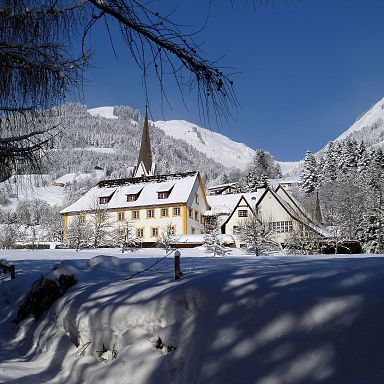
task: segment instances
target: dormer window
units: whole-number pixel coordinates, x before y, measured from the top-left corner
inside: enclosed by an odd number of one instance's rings
[[[99,203],[101,204],[105,204],[109,203],[109,202],[111,198],[111,196],[107,196],[109,197],[99,197]]]
[[[167,192],[158,192],[158,199],[167,199],[169,197],[170,193],[169,191]]]
[[[158,199],[166,199],[169,197],[172,190],[174,186],[174,184],[168,183],[161,183],[157,190]]]
[[[98,194],[97,196],[98,200],[97,200],[100,205],[108,204],[110,201],[116,190],[116,188],[102,188]]]
[[[143,188],[143,186],[139,185],[132,185],[134,186],[130,186],[130,187],[126,192],[126,198],[127,202],[133,202],[137,200],[138,199]]]
[[[136,194],[128,194],[127,197],[127,202],[132,202],[137,200],[138,195]]]

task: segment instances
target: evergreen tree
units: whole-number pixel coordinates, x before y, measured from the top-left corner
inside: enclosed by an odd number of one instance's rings
[[[317,163],[315,157],[312,152],[308,150],[305,156],[302,170],[300,174],[300,180],[301,188],[304,192],[309,193],[313,192],[318,188],[319,184],[319,177]]]
[[[325,182],[332,181],[336,180],[337,176],[337,153],[333,142],[329,142],[327,145],[321,164],[322,165],[321,172],[321,180]]]
[[[257,188],[264,187],[268,186],[268,179],[281,177],[281,169],[279,165],[273,158],[271,154],[261,149],[257,149],[252,159],[251,163],[247,169],[245,176],[243,176],[239,182],[238,188],[239,192],[253,192],[257,190]]]

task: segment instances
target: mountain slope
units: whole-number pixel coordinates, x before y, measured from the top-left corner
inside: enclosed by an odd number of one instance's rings
[[[369,110],[356,120],[356,122],[348,129],[338,137],[334,141],[339,141],[347,139],[354,139],[358,141],[363,141],[369,146],[384,146],[384,98],[383,98],[369,109]]]
[[[254,153],[254,150],[242,143],[238,143],[219,133],[211,131],[184,120],[171,120],[169,121],[157,121],[153,122],[154,125],[162,130],[168,135],[174,138],[183,140],[204,154],[227,167],[231,168],[235,167],[244,171],[251,160]]]

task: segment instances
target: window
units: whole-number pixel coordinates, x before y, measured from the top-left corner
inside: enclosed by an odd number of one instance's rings
[[[239,234],[240,232],[240,226],[233,226],[233,234]]]
[[[136,230],[136,237],[139,238],[143,238],[144,236],[144,228],[139,228],[137,229]]]
[[[169,196],[170,192],[158,192],[158,199],[167,199]]]
[[[99,203],[102,204],[106,204],[110,201],[110,197],[100,197],[99,199]]]
[[[192,208],[189,208],[189,217],[192,218],[193,218],[193,212]]]
[[[201,214],[200,219],[201,224],[204,224],[204,216],[202,215]]]
[[[198,193],[195,193],[195,203],[198,204],[199,204],[199,197]]]
[[[199,221],[199,212],[197,211],[195,211],[195,220],[198,221]]]
[[[140,211],[136,210],[135,210],[133,211],[132,212],[132,219],[139,219],[140,217]]]
[[[152,227],[151,230],[151,236],[154,237],[158,237],[159,233],[159,231],[158,227]]]
[[[155,217],[154,210],[155,209],[149,209],[145,212],[147,212],[147,218],[153,218]]]
[[[175,207],[174,209],[173,207],[173,216],[180,216],[181,212],[179,207]]]
[[[125,219],[125,212],[118,212],[117,215],[117,220],[120,221],[124,221]]]
[[[170,235],[172,236],[176,235],[176,226],[171,226],[169,232]]]
[[[238,213],[238,217],[248,217],[248,211],[246,210],[239,210]]]
[[[161,217],[168,217],[168,208],[161,208]]]
[[[136,201],[138,196],[137,194],[128,194],[127,197],[127,201],[129,202]]]
[[[281,221],[277,222],[271,222],[270,225],[271,229],[276,232],[280,233],[287,232],[291,232],[292,230],[292,221]]]
[[[78,220],[79,224],[84,224],[86,221],[85,215],[84,214],[80,214],[78,217]]]

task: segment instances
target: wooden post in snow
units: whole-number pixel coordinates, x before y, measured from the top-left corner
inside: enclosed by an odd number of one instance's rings
[[[10,270],[11,280],[16,278],[15,267],[14,263],[13,265],[10,265]]]
[[[180,258],[181,254],[179,250],[176,250],[174,255],[175,267],[174,272],[174,276],[175,280],[176,280],[180,279],[182,275],[180,265]]]

